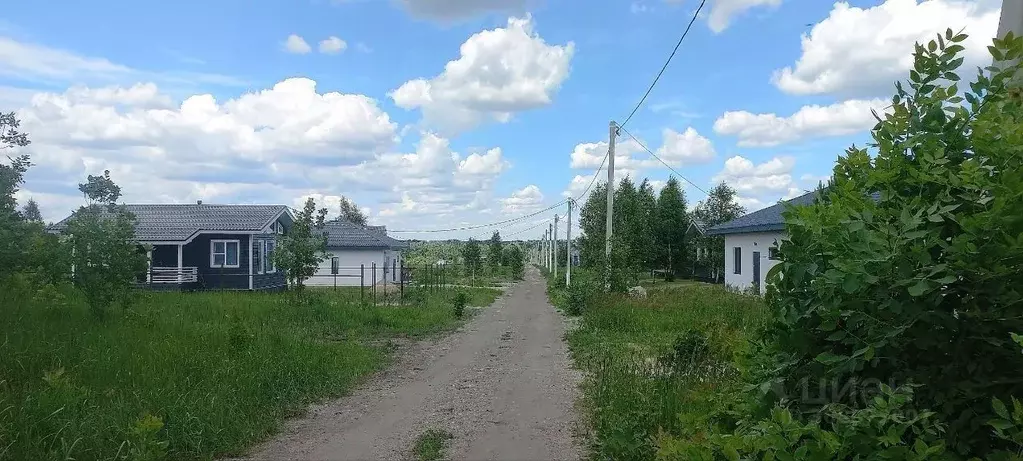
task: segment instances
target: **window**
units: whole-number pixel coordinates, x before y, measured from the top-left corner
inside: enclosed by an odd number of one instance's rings
[[[262,251],[263,253],[263,240],[257,240],[253,239],[252,243],[252,247],[251,254],[253,259],[252,264],[253,269],[256,274],[264,274]]]
[[[778,248],[775,246],[773,246],[769,248],[768,254],[768,258],[771,260],[777,260],[779,259]]]
[[[211,268],[239,268],[239,258],[240,240],[211,240],[210,265]]]
[[[331,274],[335,275],[339,274],[339,258],[337,257],[332,257],[331,260]]]
[[[266,273],[275,273],[276,270],[273,259],[273,253],[275,246],[275,241],[267,240],[264,244],[264,264]]]
[[[733,274],[741,274],[741,247],[734,247],[733,251],[734,255],[733,268]]]

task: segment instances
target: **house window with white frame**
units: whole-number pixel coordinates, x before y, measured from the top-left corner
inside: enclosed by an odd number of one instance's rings
[[[254,273],[259,274],[264,274],[263,259],[263,240],[259,240],[253,239],[252,244],[251,254],[253,259],[252,264],[253,269]]]
[[[276,241],[270,240],[264,241],[264,253],[265,273],[276,273],[276,269],[273,260],[273,253],[275,246]]]
[[[240,240],[211,240],[210,263],[210,268],[236,268],[240,267],[239,259],[240,257]]]

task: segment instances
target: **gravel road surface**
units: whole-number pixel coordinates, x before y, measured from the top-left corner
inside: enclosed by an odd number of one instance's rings
[[[572,368],[567,348],[563,341],[564,319],[548,304],[543,281],[535,269],[529,268],[525,281],[510,286],[504,295],[452,335],[405,346],[394,365],[346,397],[312,408],[305,417],[288,422],[280,435],[255,449],[250,459],[349,460],[378,460],[412,459],[411,449],[416,438],[429,428],[446,430],[454,436],[447,454],[451,460],[575,460],[581,458],[579,420],[574,407],[580,374]]]

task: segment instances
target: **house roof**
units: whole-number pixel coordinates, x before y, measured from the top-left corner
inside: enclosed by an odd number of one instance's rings
[[[390,237],[386,235],[386,228],[382,226],[362,226],[343,220],[334,220],[326,223],[323,230],[327,238],[327,247],[331,248],[394,249],[406,248],[408,244]]]
[[[745,215],[734,220],[714,226],[707,230],[707,235],[725,235],[743,233],[778,231],[784,230],[784,221],[782,214],[788,204],[799,206],[812,204],[818,192],[814,191],[803,195]]]
[[[705,223],[701,220],[693,218],[688,222],[690,223],[686,230],[688,232],[692,229],[696,229],[697,232],[701,234],[706,234],[706,227]]]
[[[280,216],[287,215],[287,207],[282,205],[228,205],[206,204],[129,204],[124,206],[127,210],[135,215],[137,220],[135,232],[136,238],[141,242],[185,242],[200,232],[260,232]],[[59,231],[65,228],[73,214],[48,228],[54,231]],[[102,213],[107,213],[105,206]]]

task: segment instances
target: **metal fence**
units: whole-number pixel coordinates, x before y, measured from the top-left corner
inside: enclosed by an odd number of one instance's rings
[[[495,281],[507,278],[485,268],[475,269],[457,265],[410,265],[394,263],[386,266],[370,263],[357,266],[338,266],[320,267],[318,273],[302,281],[307,289],[331,291],[351,301],[376,305],[406,305],[421,292],[431,294],[448,292],[463,287],[487,287],[496,286]],[[186,270],[181,273],[160,268],[139,277],[138,282],[141,287],[153,290],[176,291],[248,291],[250,276],[246,273],[205,273]],[[272,286],[260,286],[260,280],[269,274],[253,274],[253,290],[280,290],[286,288],[280,280]],[[283,281],[283,273],[275,273],[279,278]]]

